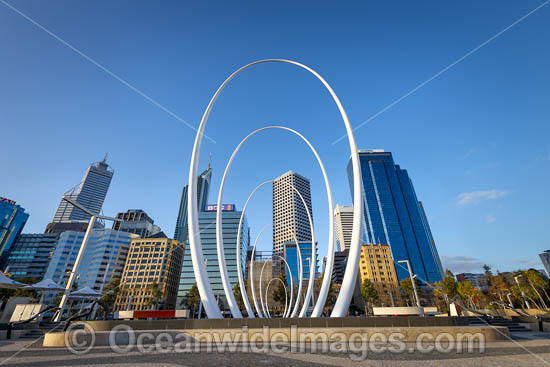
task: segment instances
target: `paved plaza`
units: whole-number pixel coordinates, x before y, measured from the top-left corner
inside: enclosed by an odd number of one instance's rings
[[[520,337],[515,335],[513,340],[487,343],[483,352],[477,349],[470,353],[466,351],[446,353],[434,352],[430,353],[410,352],[408,346],[407,352],[398,354],[389,352],[375,353],[369,351],[362,361],[353,360],[348,353],[281,353],[205,352],[207,351],[184,353],[154,351],[145,353],[135,350],[124,353],[115,353],[108,347],[96,347],[86,354],[77,355],[64,348],[45,348],[41,346],[42,339],[5,341],[0,341],[0,366],[32,367],[49,366],[109,366],[113,365],[130,366],[237,366],[241,367],[258,366],[418,366],[426,367],[431,366],[441,367],[446,366],[550,366],[550,333],[522,333]],[[357,356],[360,352],[352,353]]]

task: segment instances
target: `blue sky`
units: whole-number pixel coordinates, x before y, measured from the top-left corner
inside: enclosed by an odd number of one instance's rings
[[[87,166],[109,152],[108,161],[116,171],[103,211],[111,215],[130,208],[143,208],[167,234],[173,234],[181,191],[188,178],[188,166],[195,132],[179,119],[195,127],[217,86],[233,71],[246,63],[265,58],[290,58],[313,67],[333,85],[355,127],[542,4],[544,1],[384,2],[318,2],[50,1],[9,0],[8,3],[178,116],[179,120],[0,2],[0,153],[3,165],[0,178],[0,195],[18,201],[31,215],[24,232],[41,232],[52,218],[62,193],[78,183]],[[425,207],[444,264],[456,271],[478,271],[484,262],[501,271],[540,265],[537,254],[549,248],[548,184],[550,163],[550,4],[544,6],[356,131],[355,136],[361,149],[382,148],[392,152],[397,163],[406,168]],[[329,95],[312,75],[291,65],[263,64],[244,72],[227,87],[213,111],[205,132],[217,142],[203,141],[200,167],[204,169],[213,153],[213,202],[225,164],[236,144],[254,128],[280,123],[298,130],[310,139],[325,162],[337,204],[352,204],[345,167],[350,154],[346,140],[333,144],[346,130]],[[250,191],[261,182],[292,169],[311,179],[314,220],[322,254],[326,253],[328,210],[321,173],[306,145],[289,133],[273,131],[258,135],[243,147],[231,170],[223,201],[242,207]],[[247,212],[253,236],[271,220],[271,189],[265,188],[256,195]],[[264,233],[261,248],[271,248],[271,233]]]

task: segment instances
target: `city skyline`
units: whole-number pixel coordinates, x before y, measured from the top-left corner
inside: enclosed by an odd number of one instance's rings
[[[484,262],[501,271],[530,267],[543,268],[537,255],[550,247],[545,237],[548,171],[550,148],[545,139],[549,132],[543,118],[548,111],[543,98],[531,98],[545,95],[550,75],[546,69],[548,51],[534,47],[547,39],[548,31],[544,24],[549,9],[543,9],[405,101],[355,132],[360,149],[382,148],[392,152],[409,173],[424,204],[444,266],[453,266],[455,271],[480,271]],[[189,127],[155,107],[8,9],[0,14],[3,25],[29,39],[25,44],[6,42],[6,56],[1,62],[6,87],[2,92],[2,125],[6,136],[17,137],[0,146],[0,154],[10,157],[2,177],[2,195],[16,201],[31,214],[23,233],[41,233],[53,215],[60,196],[83,175],[81,170],[109,150],[109,160],[117,171],[105,202],[104,213],[112,214],[131,208],[143,208],[168,235],[172,233],[182,188],[187,179],[187,166],[194,132]],[[407,12],[415,15],[410,38],[402,39],[398,30],[388,30],[387,39],[375,41],[366,36],[366,29],[343,28],[342,47],[354,57],[341,60],[320,49],[300,50],[300,44],[318,32],[320,37],[329,37],[315,21],[294,41],[262,47],[261,38],[273,36],[267,20],[248,41],[245,52],[242,41],[236,41],[235,52],[222,45],[245,31],[239,28],[221,36],[216,46],[228,57],[221,62],[218,54],[204,49],[200,59],[190,58],[183,65],[171,60],[196,52],[203,38],[199,31],[191,41],[186,36],[198,23],[188,18],[179,34],[161,26],[158,36],[150,37],[138,32],[147,46],[159,51],[140,62],[142,46],[124,41],[136,30],[130,26],[142,12],[167,15],[141,5],[120,26],[121,32],[112,32],[121,9],[115,6],[105,18],[106,27],[92,34],[71,23],[61,25],[58,13],[79,22],[104,10],[101,5],[81,15],[76,4],[54,5],[49,10],[41,5],[21,4],[21,10],[153,96],[195,126],[217,82],[238,66],[266,55],[286,55],[312,65],[335,86],[355,126],[534,7],[535,3],[503,5],[495,16],[493,7],[480,4],[475,15],[468,9],[439,9],[438,18],[453,26],[436,36],[426,36],[434,14],[413,8],[391,10],[399,20]],[[212,189],[216,191],[222,169],[232,148],[246,133],[263,125],[263,121],[286,121],[313,140],[326,164],[337,204],[351,205],[345,167],[347,162],[346,143],[331,144],[343,133],[333,107],[312,79],[281,66],[265,66],[266,72],[252,73],[230,88],[213,113],[211,127],[205,132],[219,143],[205,142],[203,150],[213,152],[213,166],[216,171]],[[320,255],[325,255],[327,226],[325,194],[320,175],[309,161],[310,153],[286,135],[275,133],[250,143],[242,160],[237,159],[224,197],[240,207],[255,184],[292,169],[311,179],[312,201]],[[271,199],[264,191],[251,203],[248,217],[253,236],[271,218],[265,204]],[[353,14],[350,25],[363,21],[375,35],[387,29],[379,20]],[[143,176],[144,167],[168,173],[169,179]],[[337,25],[344,23],[345,9],[332,15]],[[36,52],[40,60],[22,60],[20,54]],[[289,29],[301,29],[298,17],[289,19]],[[28,67],[23,71],[7,72],[22,61]],[[260,248],[269,249],[270,234],[266,232]],[[164,46],[181,40],[181,52]],[[223,22],[222,14],[214,11],[211,22]],[[515,133],[517,125],[527,126],[522,137]],[[9,91],[19,87],[25,97],[17,97]],[[367,51],[357,49],[357,41],[368,43]],[[63,146],[55,144],[60,131],[65,138]],[[135,155],[136,142],[140,143],[144,156]],[[457,33],[461,36],[451,45],[446,39]],[[391,11],[384,5],[377,5],[376,13]],[[25,108],[29,98],[35,101],[33,109]],[[30,142],[28,149],[21,149],[21,141]],[[471,14],[467,25],[459,18]],[[175,26],[176,15],[165,23]],[[181,14],[181,8],[174,4],[174,14]],[[294,83],[298,88],[283,87],[284,83]],[[44,73],[43,65],[51,67],[52,73]],[[513,243],[525,243],[520,252]],[[198,4],[196,17],[205,10]],[[509,166],[515,167],[515,175],[509,175]],[[76,103],[65,104],[70,95]],[[298,163],[291,157],[304,155]],[[166,42],[154,47],[163,36]],[[233,12],[233,19],[244,20]]]

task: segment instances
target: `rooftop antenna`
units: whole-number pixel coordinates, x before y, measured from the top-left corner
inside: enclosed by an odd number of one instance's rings
[[[209,155],[209,160],[208,169],[212,168],[211,167],[212,155],[211,151]]]
[[[106,160],[108,156],[108,151],[105,155],[104,159],[103,159],[102,163],[106,163]]]

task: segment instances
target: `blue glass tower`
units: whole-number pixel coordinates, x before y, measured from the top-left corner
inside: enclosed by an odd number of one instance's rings
[[[284,243],[283,251],[284,257],[288,264],[292,273],[294,284],[298,284],[299,268],[298,266],[299,260],[298,252],[296,247],[296,243],[292,241],[288,241]],[[302,267],[303,271],[302,278],[307,282],[310,277],[310,260],[312,256],[312,247],[311,242],[299,242],[301,257],[302,255]],[[290,275],[286,266],[285,268],[285,272],[288,285],[290,285]],[[315,265],[314,269],[316,278],[318,270],[318,263],[316,258],[314,261]]]
[[[3,268],[11,250],[12,246],[17,240],[21,233],[23,228],[27,221],[29,216],[21,206],[15,204],[17,202],[1,197],[0,198],[0,266]]]
[[[409,277],[406,267],[397,264],[397,260],[409,260],[413,271],[418,277],[419,282],[427,281],[433,283],[443,279],[443,270],[423,209],[416,196],[415,190],[406,170],[402,169],[395,164],[391,153],[380,150],[359,150],[362,175],[364,208],[363,229],[364,243],[381,243],[390,245],[399,281]],[[348,177],[353,193],[353,175],[351,161],[348,165]]]

